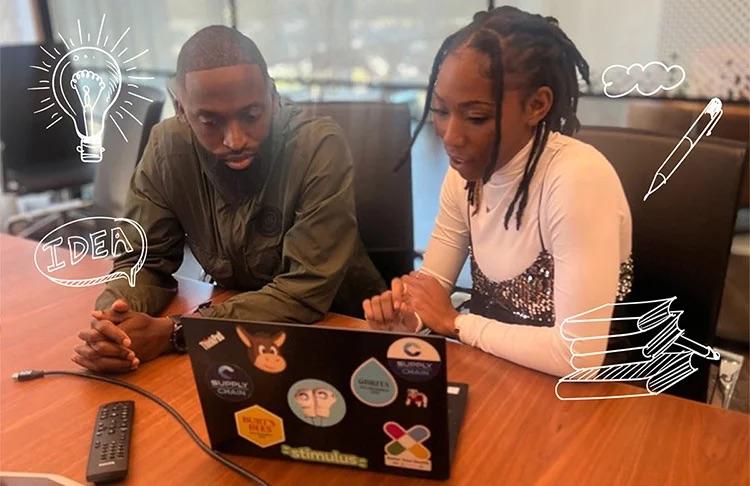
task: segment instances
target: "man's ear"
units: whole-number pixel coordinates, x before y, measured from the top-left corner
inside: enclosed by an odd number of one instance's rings
[[[268,81],[270,84],[271,95],[272,115],[276,115],[279,109],[280,103],[280,96],[277,89],[275,82],[272,78],[268,77]]]
[[[173,100],[174,109],[176,116],[180,122],[187,123],[187,119],[184,107],[179,98],[175,97]]]
[[[285,332],[282,331],[275,335],[273,341],[277,348],[281,347],[285,341],[286,337]]]
[[[252,348],[252,340],[250,336],[241,326],[237,326],[236,331],[239,337],[242,341],[248,348]]]
[[[546,86],[541,86],[526,99],[525,103],[525,112],[527,125],[534,127],[540,123],[548,114],[552,106],[554,99],[554,95],[550,87]]]
[[[167,82],[167,89],[170,97],[172,101],[174,110],[177,118],[182,122],[188,123],[187,122],[184,105],[180,98],[184,95],[183,91],[179,85],[177,80],[173,78]]]

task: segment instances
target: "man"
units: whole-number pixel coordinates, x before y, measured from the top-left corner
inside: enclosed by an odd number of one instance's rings
[[[177,283],[172,275],[182,263],[185,242],[207,273],[222,287],[244,291],[223,303],[198,310],[204,316],[310,323],[320,320],[329,309],[356,314],[362,299],[381,291],[385,286],[366,254],[358,234],[354,206],[352,158],[338,126],[329,119],[316,119],[302,114],[299,109],[280,100],[261,54],[253,41],[231,28],[212,25],[199,31],[185,43],[177,59],[176,116],[155,126],[130,186],[126,216],[140,223],[147,235],[148,256],[133,289],[123,279],[111,282],[97,300],[91,327],[78,334],[84,342],[75,348],[74,362],[93,371],[125,372],[170,350],[182,350],[179,316],[155,317],[176,294]],[[141,247],[116,259],[113,271],[126,271],[135,265]]]

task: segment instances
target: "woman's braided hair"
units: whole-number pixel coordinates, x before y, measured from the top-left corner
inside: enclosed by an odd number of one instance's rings
[[[553,92],[552,107],[536,127],[531,151],[524,168],[523,176],[505,216],[504,225],[506,229],[515,210],[516,228],[520,228],[523,212],[527,204],[529,187],[550,132],[557,131],[570,136],[581,126],[576,116],[579,93],[578,74],[589,85],[589,66],[574,44],[560,28],[556,18],[530,14],[508,5],[475,14],[471,23],[445,39],[437,52],[432,67],[427,90],[424,112],[417,126],[409,146],[410,150],[429,115],[435,85],[440,68],[445,58],[453,51],[460,47],[469,47],[487,55],[490,61],[488,76],[493,82],[495,106],[495,137],[490,160],[481,181],[467,181],[469,204],[478,209],[482,185],[487,182],[495,169],[500,149],[501,137],[500,128],[505,74],[513,74],[522,77],[526,93],[531,93],[541,86],[548,86]]]

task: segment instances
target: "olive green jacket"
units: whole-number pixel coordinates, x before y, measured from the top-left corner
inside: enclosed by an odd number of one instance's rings
[[[291,104],[281,104],[273,120],[269,144],[270,155],[260,159],[259,177],[252,179],[246,199],[236,206],[225,202],[202,167],[199,158],[209,156],[197,141],[187,125],[173,117],[154,126],[143,156],[131,181],[125,216],[140,223],[147,235],[147,257],[132,289],[123,279],[111,281],[96,302],[96,309],[108,308],[117,297],[124,297],[133,309],[155,315],[162,311],[176,294],[178,285],[172,274],[181,266],[186,242],[202,267],[220,286],[242,292],[222,303],[199,311],[206,316],[242,319],[310,323],[319,320],[330,310],[361,316],[361,300],[385,289],[382,279],[367,255],[358,233],[354,201],[352,158],[341,130],[331,119],[310,117]],[[136,264],[141,247],[132,237],[134,251],[115,258],[113,271],[127,271]]]

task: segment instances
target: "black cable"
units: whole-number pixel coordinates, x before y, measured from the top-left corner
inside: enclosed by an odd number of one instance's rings
[[[74,376],[108,383],[126,388],[136,392],[151,400],[163,408],[172,415],[198,445],[205,452],[213,458],[235,472],[261,486],[269,486],[264,480],[224,457],[209,447],[197,434],[182,416],[172,407],[166,402],[157,396],[146,390],[137,386],[122,380],[82,372],[57,370],[23,370],[12,375],[12,378],[17,381],[28,381],[40,378],[49,375],[61,375]]]

